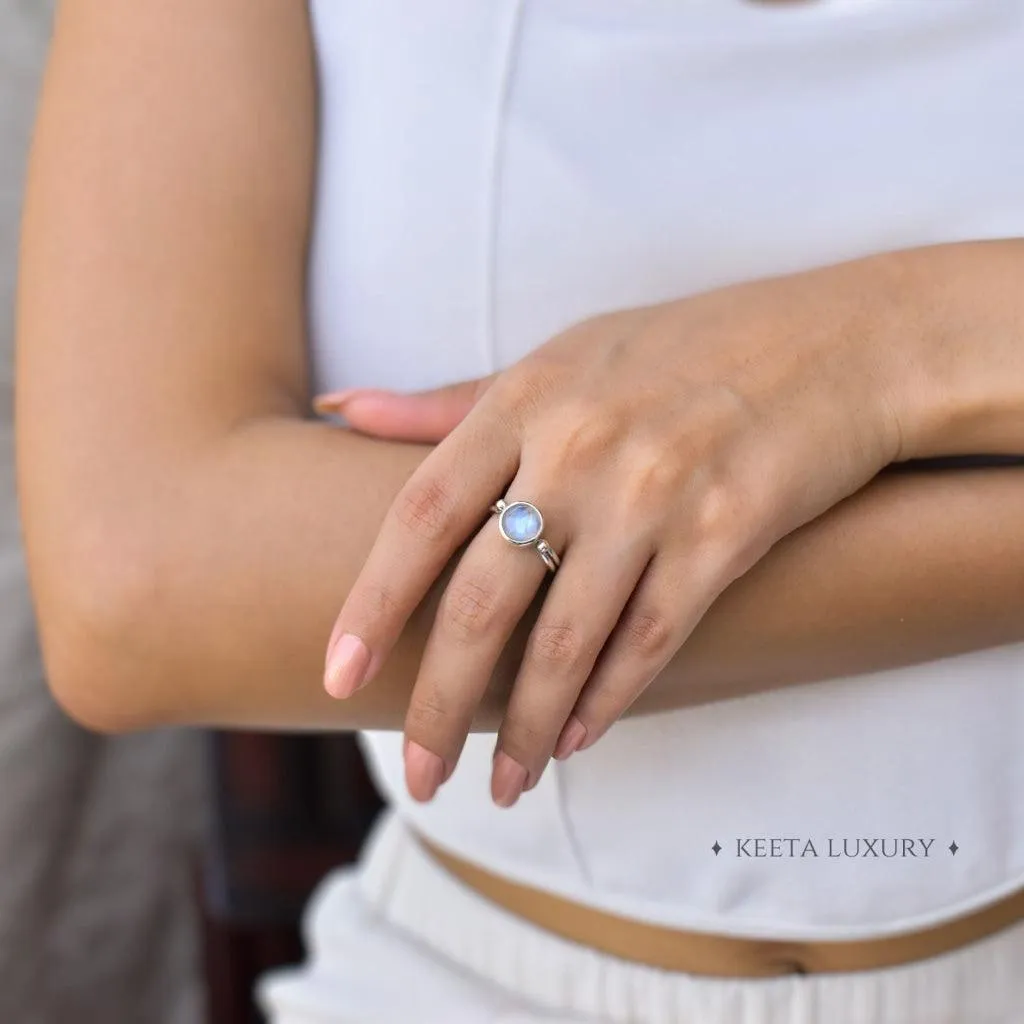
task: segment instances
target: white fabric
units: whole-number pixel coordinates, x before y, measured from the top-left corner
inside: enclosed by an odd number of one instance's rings
[[[914,964],[869,973],[795,976],[749,981],[673,974],[619,960],[573,945],[495,908],[451,877],[426,855],[397,816],[386,819],[375,835],[359,871],[341,870],[325,882],[308,915],[306,932],[312,958],[306,968],[281,972],[262,982],[260,1000],[273,1024],[345,1024],[371,1021],[398,1024],[566,1024],[591,1020],[627,1024],[1019,1024],[1024,1003],[1024,923],[960,951]]]
[[[311,268],[311,324],[317,389],[362,385],[420,388],[486,373],[529,352],[565,325],[600,311],[681,296],[714,286],[894,248],[959,239],[1024,235],[1024,5],[1014,0],[824,0],[776,5],[726,0],[313,0],[322,92],[319,194]],[[402,815],[439,843],[522,881],[610,910],[665,924],[738,934],[801,938],[854,938],[919,927],[979,906],[1024,883],[1024,644],[620,723],[595,748],[548,768],[539,786],[509,812],[493,807],[488,792],[493,737],[471,736],[455,776],[428,806],[414,805],[403,791],[400,736],[383,732],[367,736],[380,783]],[[831,858],[826,842],[879,837],[931,841],[927,856]],[[739,842],[756,837],[812,840],[818,857],[746,857]]]

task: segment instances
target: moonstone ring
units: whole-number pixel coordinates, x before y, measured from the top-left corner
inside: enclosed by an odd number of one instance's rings
[[[539,510],[529,502],[521,501],[507,503],[501,498],[489,510],[498,515],[498,527],[501,534],[508,542],[516,546],[534,546],[550,572],[556,572],[561,560],[548,543],[541,535],[543,530],[543,518]]]

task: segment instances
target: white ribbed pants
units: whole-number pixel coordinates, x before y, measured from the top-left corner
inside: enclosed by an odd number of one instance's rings
[[[358,868],[336,871],[323,883],[307,914],[306,929],[310,960],[304,967],[274,973],[260,983],[259,999],[272,1024],[529,1024],[609,1021],[632,1024],[1024,1024],[1024,924],[953,953],[911,965],[872,972],[796,976],[751,980],[717,979],[665,972],[609,957],[548,934],[492,906],[437,867],[397,818],[389,815],[376,830]]]

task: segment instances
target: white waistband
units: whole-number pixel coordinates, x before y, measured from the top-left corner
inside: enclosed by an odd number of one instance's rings
[[[389,922],[466,969],[553,1010],[630,1024],[926,1024],[1019,1024],[1024,990],[1020,967],[1024,960],[1024,924],[963,949],[913,965],[880,971],[749,980],[706,978],[666,972],[613,958],[554,936],[497,908],[453,878],[430,858],[398,816],[389,814],[368,842],[358,878],[360,890],[371,907]],[[312,915],[309,938],[321,948],[331,930]]]

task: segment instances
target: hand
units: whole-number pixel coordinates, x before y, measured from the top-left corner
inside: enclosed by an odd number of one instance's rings
[[[855,491],[900,454],[902,400],[909,357],[890,342],[897,288],[883,258],[722,290],[682,301],[597,317],[564,332],[497,376],[415,396],[356,390],[319,401],[320,409],[341,408],[353,426],[388,437],[441,441],[401,491],[340,614],[329,647],[325,684],[335,696],[347,696],[372,679],[412,612],[460,545],[473,536],[454,570],[424,654],[406,721],[406,780],[414,798],[429,799],[454,769],[475,709],[508,638],[548,573],[535,551],[515,549],[502,538],[486,511],[499,496],[532,501],[545,515],[545,537],[563,557],[533,628],[498,737],[492,782],[494,800],[507,807],[536,782],[550,756],[564,757],[595,742],[667,664],[716,597],[779,539]]]

